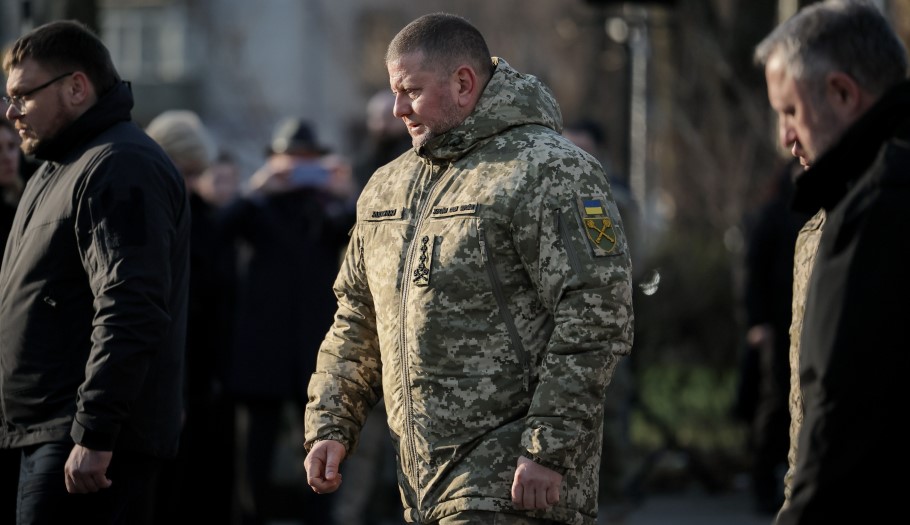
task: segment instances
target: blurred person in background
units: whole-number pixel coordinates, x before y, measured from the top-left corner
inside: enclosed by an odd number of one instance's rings
[[[276,517],[280,497],[273,465],[283,437],[291,435],[302,419],[308,379],[314,369],[318,345],[332,321],[335,305],[332,286],[353,220],[351,170],[348,163],[319,142],[309,121],[290,117],[278,125],[268,148],[266,162],[251,176],[246,193],[225,208],[221,225],[237,251],[236,301],[229,385],[245,423],[241,425],[243,514],[244,524],[260,524]],[[308,525],[330,525],[332,498],[317,498],[309,491],[294,496],[295,517]],[[288,408],[302,417],[288,422]]]
[[[390,162],[411,148],[411,139],[403,122],[394,115],[395,96],[387,89],[382,89],[373,94],[368,100],[365,119],[366,135],[355,162],[355,177],[359,186],[358,190],[363,188],[373,173],[380,167]]]
[[[447,524],[491,524],[596,523],[604,396],[616,363],[630,352],[632,339],[631,266],[620,217],[602,166],[561,135],[561,111],[550,90],[533,76],[521,74],[490,53],[482,34],[463,17],[438,12],[413,20],[394,37],[385,55],[397,116],[406,122],[413,148],[372,174],[357,203],[357,223],[335,284],[338,311],[319,351],[316,371],[310,380],[305,429],[307,481],[315,492],[329,495],[340,488],[342,461],[356,451],[363,426],[373,407],[383,398],[398,458],[398,480],[407,522]]]
[[[628,187],[617,172],[614,163],[610,158],[607,151],[608,144],[606,132],[603,125],[596,120],[589,118],[582,118],[573,121],[565,126],[562,133],[574,143],[598,160],[607,174],[612,186],[617,190],[622,189],[625,193],[629,192]]]
[[[200,176],[196,186],[196,191],[209,205],[216,209],[221,209],[232,202],[240,195],[241,187],[241,181],[240,168],[235,157],[226,151],[219,153],[210,166]]]
[[[0,115],[0,255],[5,245],[11,229],[17,205],[21,196],[24,184],[21,173],[22,159],[19,136],[12,122]]]
[[[14,219],[0,271],[0,447],[22,451],[16,519],[19,525],[45,523],[150,524],[157,477],[165,461],[176,456],[181,426],[189,257],[190,214],[184,181],[166,154],[131,119],[133,99],[129,83],[121,79],[103,42],[86,26],[76,21],[54,21],[27,32],[6,50],[3,61],[7,95],[2,97],[5,113],[19,131],[22,151],[44,162],[27,182]]]
[[[20,171],[22,160],[19,136],[12,122],[0,115],[0,260],[12,226],[16,210],[24,185]],[[16,524],[16,502],[21,451],[14,448],[1,448],[0,453],[0,523]]]
[[[224,383],[229,345],[233,264],[232,253],[218,230],[216,209],[203,198],[199,189],[201,178],[214,160],[217,145],[197,113],[187,110],[166,110],[147,123],[146,131],[165,151],[185,180],[188,189],[191,215],[190,271],[185,374],[185,417],[178,456],[162,474],[159,486],[159,500],[156,506],[156,522],[164,524],[187,520],[227,524],[230,518],[233,486],[234,425],[233,405],[228,398]],[[207,490],[192,490],[204,486]]]
[[[892,482],[894,475],[910,469],[907,435],[895,421],[906,409],[905,372],[910,366],[904,327],[907,318],[910,277],[905,268],[910,253],[901,239],[910,226],[910,91],[906,49],[877,6],[870,1],[828,0],[806,6],[771,32],[755,49],[755,61],[764,68],[769,101],[779,118],[779,138],[806,169],[795,181],[794,208],[807,213],[824,212],[823,227],[814,218],[804,227],[797,242],[791,338],[798,337],[799,347],[791,352],[791,458],[796,460],[787,476],[787,498],[775,522],[780,525],[843,523],[886,523],[902,513],[907,482]],[[799,287],[805,286],[804,310],[799,309]],[[804,233],[818,248],[802,242]],[[808,261],[811,272],[800,266]]]

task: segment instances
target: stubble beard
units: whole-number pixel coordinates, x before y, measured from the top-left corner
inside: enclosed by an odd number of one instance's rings
[[[34,154],[40,145],[41,141],[38,137],[25,136],[25,137],[20,136],[21,140],[21,144],[20,147],[22,151],[26,156],[30,156]]]
[[[815,164],[821,156],[827,153],[830,149],[836,145],[846,128],[833,112],[828,106],[822,106],[825,108],[819,113],[818,128],[818,132],[814,139],[813,150],[811,153],[810,166]]]
[[[425,145],[431,140],[448,132],[461,124],[464,120],[459,115],[458,107],[454,100],[449,99],[441,106],[441,113],[445,116],[436,122],[430,123],[424,122],[424,132],[412,137],[412,144],[415,149]]]
[[[42,143],[53,138],[70,125],[78,118],[79,114],[71,114],[61,111],[53,116],[49,125],[44,127],[49,131],[42,133],[37,132],[33,126],[29,125],[25,136],[20,135],[22,151],[28,156],[34,155],[40,147]],[[63,97],[58,95],[57,105],[61,108],[65,107]]]

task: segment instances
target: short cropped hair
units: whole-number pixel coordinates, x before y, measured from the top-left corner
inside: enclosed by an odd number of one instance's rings
[[[766,66],[771,57],[779,54],[787,65],[787,69],[793,77],[819,89],[825,75],[832,71],[841,71],[849,75],[864,89],[878,96],[907,78],[908,59],[905,47],[878,8],[869,0],[826,0],[806,7],[772,31],[756,48],[754,56],[756,64]]]
[[[423,51],[425,63],[451,69],[463,62],[470,64],[484,83],[492,76],[493,67],[490,53],[484,38],[477,28],[464,18],[456,15],[445,13],[435,13],[422,16],[409,23],[395,36],[389,45],[385,57],[386,65],[404,55]]]
[[[84,24],[75,20],[62,20],[48,23],[31,30],[14,42],[5,55],[3,61],[3,70],[8,75],[11,69],[30,59],[36,62],[54,74],[62,74],[69,71],[81,71],[85,73],[99,94],[104,93],[120,82],[120,77],[115,68],[108,50],[100,39]]]

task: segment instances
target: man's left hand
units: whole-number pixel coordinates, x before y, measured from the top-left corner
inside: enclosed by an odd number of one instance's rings
[[[538,464],[531,460],[522,456],[518,458],[517,466],[511,491],[512,501],[516,509],[527,510],[546,509],[558,503],[560,498],[560,490],[562,475],[555,471]]]

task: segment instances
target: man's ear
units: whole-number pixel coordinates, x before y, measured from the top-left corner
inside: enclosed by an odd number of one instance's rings
[[[843,72],[836,71],[829,73],[826,77],[826,95],[827,101],[835,113],[848,121],[852,121],[867,109],[867,94],[850,75]]]
[[[478,92],[480,88],[476,73],[469,65],[460,65],[453,74],[453,84],[458,105],[462,107],[473,106],[479,96]]]
[[[81,71],[77,71],[71,75],[71,82],[67,85],[67,89],[66,93],[71,104],[75,106],[81,106],[87,103],[94,103],[95,90],[93,85],[86,75]]]

